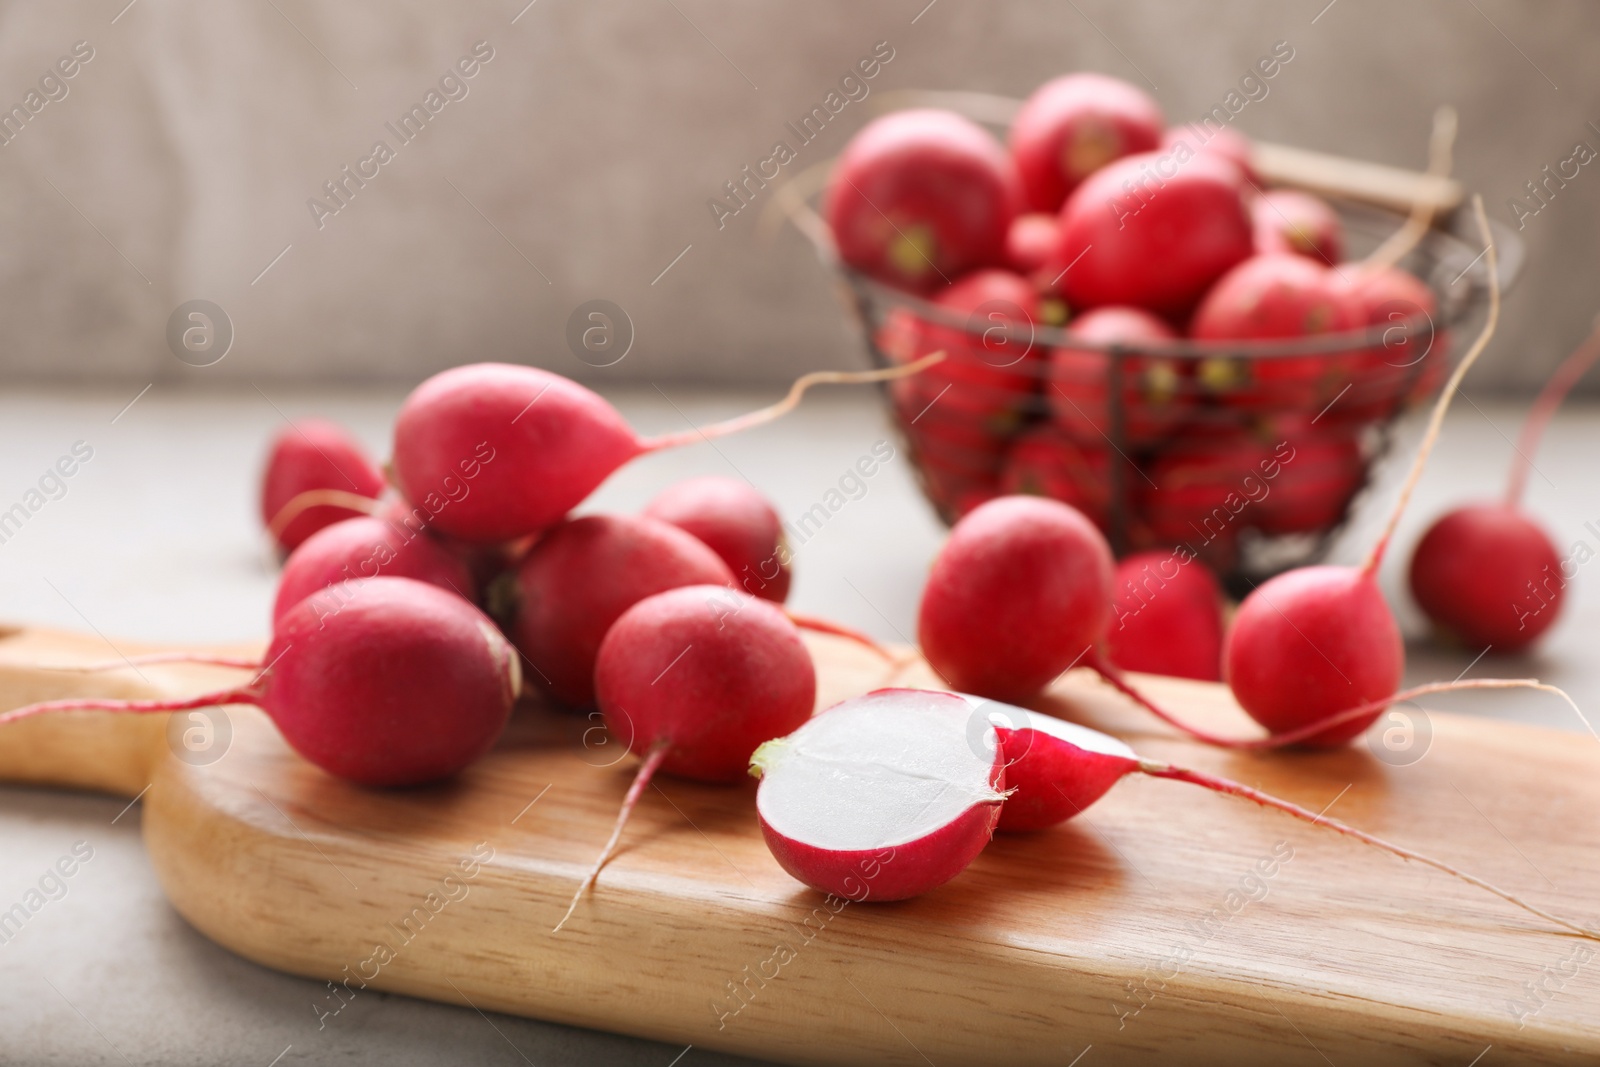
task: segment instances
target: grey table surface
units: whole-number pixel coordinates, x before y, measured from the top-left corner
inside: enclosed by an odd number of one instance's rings
[[[520,1063],[700,1067],[756,1061],[382,994],[363,998],[329,1025],[317,1027],[323,984],[269,971],[210,944],[168,906],[140,845],[139,810],[120,800],[41,789],[0,788],[0,906],[16,901],[76,842],[89,842],[94,855],[18,935],[0,946],[0,1061],[9,1064],[349,1064]],[[346,422],[381,456],[400,391],[194,393],[159,385],[127,408],[134,391],[11,391],[0,398],[0,511],[19,499],[75,441],[88,442],[94,457],[0,549],[0,618],[101,633],[108,641],[215,642],[265,638],[275,572],[255,515],[256,478],[265,440],[290,416],[324,414]],[[856,625],[888,641],[909,639],[923,574],[943,535],[899,454],[797,551],[793,606]],[[742,474],[770,495],[786,518],[809,510],[876,441],[893,438],[872,395],[835,390],[813,397],[790,419],[736,439],[651,456],[618,472],[584,510],[633,509],[670,480],[697,473]],[[1428,519],[1448,503],[1499,493],[1523,403],[1468,400],[1458,404],[1384,573],[1392,601],[1412,636],[1423,632],[1399,582],[1411,545]],[[1600,586],[1580,573],[1562,620],[1535,654],[1500,661],[1412,642],[1409,678],[1535,674],[1569,689],[1584,708],[1600,701],[1600,669],[1586,647],[1600,619]],[[1528,502],[1565,551],[1579,540],[1599,549],[1600,499],[1590,470],[1600,439],[1600,411],[1575,407],[1562,413],[1537,459]],[[747,409],[772,397],[669,387],[612,396],[643,432],[673,429]],[[1498,693],[1439,698],[1430,705],[1574,730],[1582,727],[1570,710],[1545,694]],[[1357,560],[1401,474],[1390,459],[1333,558]],[[1419,431],[1415,418],[1402,428],[1401,450]]]

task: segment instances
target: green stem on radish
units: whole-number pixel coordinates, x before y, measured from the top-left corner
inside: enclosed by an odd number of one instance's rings
[[[602,869],[614,851],[631,813],[669,751],[670,743],[666,738],[656,742],[649,750],[635,777],[624,799],[612,832],[595,863],[576,889],[566,912],[551,932],[558,933],[572,915],[585,893],[596,881]]]
[[[1277,810],[1309,823],[1328,827],[1341,834],[1402,858],[1426,865],[1490,893],[1532,914],[1585,938],[1600,940],[1600,932],[1588,929],[1527,902],[1513,894],[1442,861],[1391,843],[1341,822],[1232,780],[1151,760],[1141,759],[1137,766],[1142,773],[1154,777],[1190,783],[1219,793],[1251,801],[1261,806]]]
[[[377,513],[380,507],[380,500],[338,489],[315,489],[300,493],[284,504],[273,517],[268,526],[268,533],[274,542],[278,541],[284,529],[305,511],[316,506],[335,506],[369,515]]]
[[[817,371],[804,375],[794,382],[784,399],[765,408],[706,426],[650,438],[643,440],[640,455],[732,434],[774,421],[796,408],[805,393],[813,386],[821,384],[866,384],[890,381],[914,375],[944,360],[947,353],[941,349],[907,365],[862,372]]]
[[[1579,347],[1566,357],[1543,387],[1530,410],[1520,432],[1515,448],[1517,455],[1513,460],[1505,501],[1509,508],[1518,508],[1524,492],[1532,457],[1549,422],[1570,391],[1600,357],[1600,319],[1597,320],[1593,330]]]
[[[1440,434],[1444,417],[1461,382],[1488,344],[1498,324],[1501,303],[1496,249],[1481,197],[1475,193],[1472,202],[1480,234],[1485,242],[1489,295],[1489,308],[1484,325],[1478,337],[1450,376],[1433,408],[1426,432],[1399,496],[1382,532],[1361,568],[1369,576],[1376,573],[1401,517],[1419,481],[1429,455]]]

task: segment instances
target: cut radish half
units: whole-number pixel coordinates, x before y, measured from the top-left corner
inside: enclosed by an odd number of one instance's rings
[[[1139,757],[1127,744],[1116,738],[1070,722],[1003,703],[963,694],[975,711],[998,732],[1011,793],[1003,807],[997,829],[1004,831],[1033,831],[1060,823],[1089,807],[1123,777],[1138,767]]]
[[[909,689],[882,689],[834,705],[788,736],[762,744],[753,755],[751,773],[761,778],[756,807],[767,845],[781,866],[808,887],[856,901],[905,899],[929,891],[961,873],[990,839],[1004,799],[1004,769],[996,729],[975,716],[966,699],[950,693]]]

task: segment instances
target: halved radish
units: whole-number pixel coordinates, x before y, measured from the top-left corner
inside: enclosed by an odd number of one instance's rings
[[[1013,789],[1003,806],[997,829],[1008,832],[1027,832],[1051,827],[1082,812],[1107,792],[1117,781],[1136,769],[1140,758],[1121,740],[1077,724],[996,701],[962,694],[980,720],[998,731],[1008,771],[1014,767],[1027,788]]]
[[[852,900],[901,900],[929,891],[959,874],[988,843],[1004,802],[1004,768],[994,727],[974,718],[970,703],[956,694],[910,689],[883,689],[833,705],[788,736],[762,744],[751,758],[751,773],[762,779],[757,795],[757,814],[770,851],[785,870],[808,887]]]

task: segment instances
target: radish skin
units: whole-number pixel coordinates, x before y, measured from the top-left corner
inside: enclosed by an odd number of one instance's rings
[[[570,379],[533,367],[491,363],[472,364],[444,371],[423,382],[405,401],[395,424],[392,466],[404,497],[428,509],[439,532],[470,542],[505,542],[536,533],[558,522],[619,467],[638,456],[733,433],[775,420],[795,408],[806,391],[817,384],[854,384],[886,381],[915,374],[945,358],[934,353],[908,366],[868,372],[816,372],[798,378],[783,401],[712,426],[641,439],[606,400]]]
[[[486,616],[460,597],[409,578],[380,577],[345,583],[301,601],[279,619],[259,673],[246,685],[182,700],[123,701],[67,699],[26,706],[0,716],[0,725],[43,714],[82,709],[134,713],[172,711],[243,703],[257,705],[268,714],[291,747],[329,774],[367,786],[419,785],[453,775],[486,753],[502,733],[521,682],[517,655]]]
[[[611,627],[599,651],[594,672],[598,703],[608,732],[645,756],[621,807],[612,833],[554,930],[564,926],[609,859],[640,796],[658,771],[705,782],[726,783],[741,781],[758,745],[800,727],[810,716],[816,699],[815,667],[794,625],[771,603],[721,586],[699,585],[671,590],[645,599],[628,609]]]
[[[975,717],[997,729],[1012,795],[1006,799],[998,828],[1009,831],[1034,831],[1056,824],[1081,813],[1122,778],[1134,773],[1186,783],[1251,802],[1332,831],[1405,860],[1426,865],[1483,890],[1569,932],[1600,941],[1600,931],[1591,930],[1534,905],[1513,894],[1445,862],[1392,843],[1340,821],[1230,779],[1137,756],[1131,749],[1115,738],[1024,709],[966,697]],[[1020,805],[1020,814],[1007,818],[1013,804]]]

